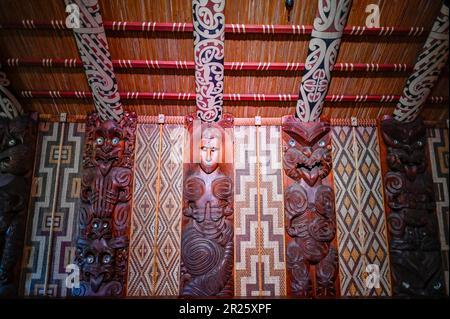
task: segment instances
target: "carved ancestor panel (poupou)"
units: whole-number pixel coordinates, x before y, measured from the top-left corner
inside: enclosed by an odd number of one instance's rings
[[[286,116],[282,118],[283,159],[284,179],[285,191],[284,195],[285,207],[285,225],[287,233],[286,240],[288,295],[308,297],[336,296],[339,292],[338,275],[338,258],[336,240],[336,225],[334,192],[332,186],[332,164],[330,128],[329,123],[324,121],[303,123],[291,116]]]
[[[132,192],[132,173],[137,116],[133,113],[125,113],[119,122],[112,120],[102,121],[96,112],[88,116],[86,127],[86,140],[83,164],[81,199],[82,203],[79,214],[79,234],[76,245],[76,262],[80,269],[80,288],[74,289],[73,294],[77,296],[122,296],[125,291],[127,264]]]
[[[33,160],[35,152],[37,122],[35,116],[20,116],[13,119],[0,118],[0,296],[17,296],[18,292],[18,283],[20,275],[20,263],[25,232],[30,189],[30,185],[33,167]]]
[[[234,247],[233,214],[234,210],[233,189],[233,135],[233,118],[225,115],[218,123],[202,123],[190,116],[187,117],[188,137],[189,135],[188,150],[185,154],[183,189],[183,211],[181,249],[181,265],[180,296],[233,296],[233,266],[234,260],[233,251]]]
[[[436,215],[432,180],[427,168],[426,139],[425,128],[420,118],[410,123],[400,122],[387,116],[381,123],[381,131],[385,145],[384,153],[385,157],[383,167],[386,204],[386,210],[388,214],[388,221],[390,248],[390,253],[393,281],[393,293],[397,296],[425,296],[442,295],[445,291],[443,279],[442,263]]]
[[[449,209],[449,130],[442,128],[429,128],[427,131],[427,140],[429,148],[431,171],[433,177],[434,189],[436,204],[437,217],[438,221],[440,237],[441,249],[443,259],[444,269],[445,283],[447,283],[446,290],[448,296],[449,292]]]

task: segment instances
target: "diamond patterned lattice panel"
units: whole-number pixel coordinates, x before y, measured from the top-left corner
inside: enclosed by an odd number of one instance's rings
[[[160,126],[151,124],[138,125],[137,132],[136,157],[135,164],[132,225],[130,241],[130,252],[127,291],[128,296],[163,296],[178,295],[179,286],[180,242],[182,166],[183,127],[178,125],[163,125],[160,145]],[[157,167],[160,160],[161,167],[159,172]],[[159,184],[159,195],[157,190]]]
[[[439,226],[441,246],[443,256],[444,266],[445,281],[447,284],[447,294],[448,296],[449,270],[449,194],[448,190],[449,180],[449,146],[448,129],[428,129],[427,132],[431,169],[433,178],[437,213]]]
[[[38,140],[33,181],[31,204],[24,252],[22,278],[23,294],[27,296],[44,296],[63,297],[69,295],[65,284],[66,276],[66,266],[74,262],[74,237],[76,233],[77,217],[81,184],[81,162],[84,140],[85,125],[81,123],[48,123],[44,122],[39,125]]]
[[[377,133],[376,128],[370,127],[333,127],[333,163],[337,220],[338,221],[339,271],[342,296],[386,296],[391,295],[389,260],[387,244],[386,225],[384,214]],[[366,286],[366,267],[370,264],[376,264],[379,269],[379,287],[370,288]]]

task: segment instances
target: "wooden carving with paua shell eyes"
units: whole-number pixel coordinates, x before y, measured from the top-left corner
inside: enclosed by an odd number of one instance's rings
[[[194,117],[188,115],[187,120],[188,131],[190,138],[190,153],[185,155],[183,193],[183,219],[181,253],[181,271],[180,296],[232,296],[233,290],[233,204],[233,151],[232,142],[233,118],[225,114],[218,123],[201,123],[197,121],[194,125]],[[191,159],[198,157],[198,163]]]
[[[101,121],[97,113],[93,113],[88,116],[86,130],[86,140],[83,164],[81,202],[82,202],[79,214],[79,234],[76,246],[76,261],[80,269],[80,288],[72,290],[74,296],[123,296],[125,289],[127,260],[128,256],[128,242],[132,192],[132,172],[137,116],[133,113],[125,113],[119,123],[112,120]]]
[[[336,226],[334,192],[332,186],[332,167],[330,126],[328,122],[301,122],[292,116],[285,116],[282,120],[284,185],[285,223],[287,233],[286,242],[288,294],[305,297],[334,296],[338,293],[337,275],[338,269],[336,238]]]
[[[31,179],[33,168],[35,150],[37,121],[35,114],[28,116],[20,116],[13,119],[0,118],[0,297],[12,297],[17,296],[17,288],[19,277],[20,262],[24,240]]]
[[[420,117],[411,123],[400,122],[390,117],[386,117],[381,124],[381,130],[385,146],[385,159],[383,164],[386,202],[386,211],[388,215],[391,266],[392,270],[394,294],[400,296],[424,296],[443,295],[445,292],[442,263],[436,215],[432,181],[428,170],[426,150],[426,130]]]

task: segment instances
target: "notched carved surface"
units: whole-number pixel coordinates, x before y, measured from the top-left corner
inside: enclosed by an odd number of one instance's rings
[[[335,282],[337,275],[337,250],[334,242],[336,229],[334,193],[327,180],[330,172],[332,163],[331,152],[330,127],[327,122],[319,122],[301,123],[291,116],[283,117],[283,135],[284,149],[283,166],[286,176],[291,179],[287,184],[284,197],[285,205],[286,230],[289,237],[286,250],[288,271],[290,272],[290,288],[292,294],[305,297],[318,296],[332,296],[336,294]]]
[[[180,295],[185,296],[232,296],[233,288],[232,270],[233,266],[233,194],[232,164],[225,163],[226,152],[232,152],[232,149],[226,149],[224,128],[232,127],[232,118],[226,116],[219,124],[203,123],[199,129],[200,142],[197,148],[192,149],[193,153],[200,152],[200,162],[184,164],[183,210],[183,228],[181,250],[181,280]],[[190,136],[196,135],[192,124],[188,124]],[[188,117],[187,122],[192,123],[194,117]]]
[[[0,296],[17,296],[18,270],[23,246],[29,196],[31,176],[33,167],[35,150],[37,120],[32,116],[21,116],[11,120],[0,118]]]
[[[394,293],[398,295],[423,296],[444,294],[444,286],[441,256],[437,224],[435,213],[435,203],[431,178],[427,170],[425,147],[425,128],[420,118],[410,123],[402,123],[388,117],[381,124],[383,138],[387,148],[387,157],[388,171],[385,175],[384,181],[388,207],[391,209],[388,219],[390,238],[390,251],[392,268]]]
[[[132,187],[132,168],[136,125],[137,119],[135,113],[126,113],[119,123],[112,120],[101,121],[96,112],[88,116],[86,132],[86,141],[83,166],[81,198],[82,203],[79,216],[79,237],[77,243],[76,260],[80,270],[81,287],[72,291],[75,296],[119,296],[123,294],[126,275],[128,248],[128,234],[131,209]]]

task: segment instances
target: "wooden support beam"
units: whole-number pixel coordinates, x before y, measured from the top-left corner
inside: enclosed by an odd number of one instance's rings
[[[96,109],[99,115],[102,120],[112,119],[116,121],[120,120],[123,114],[123,110],[118,91],[117,81],[115,76],[105,32],[98,2],[97,0],[65,0],[66,5],[74,5],[78,6],[80,15],[79,16],[80,23],[79,28],[73,29],[81,60],[82,60],[88,82],[92,92]]]
[[[412,122],[416,119],[420,112],[432,89],[436,83],[442,69],[447,62],[449,51],[449,11],[448,0],[444,2],[425,43],[417,59],[413,72],[407,80],[401,97],[394,111],[394,118],[399,121],[404,122]]]
[[[221,119],[223,111],[224,66],[224,54],[225,20],[224,12],[225,4],[225,0],[209,0],[205,1],[193,0],[192,4],[194,35],[194,48],[196,92],[197,115],[202,121],[209,122],[216,122]]]
[[[318,12],[314,21],[308,49],[308,54],[305,65],[305,69],[301,83],[299,96],[296,109],[296,116],[303,122],[317,121],[320,116],[331,79],[331,72],[337,59],[338,53],[343,32],[352,1],[350,0],[336,0],[328,1],[318,0]]]

